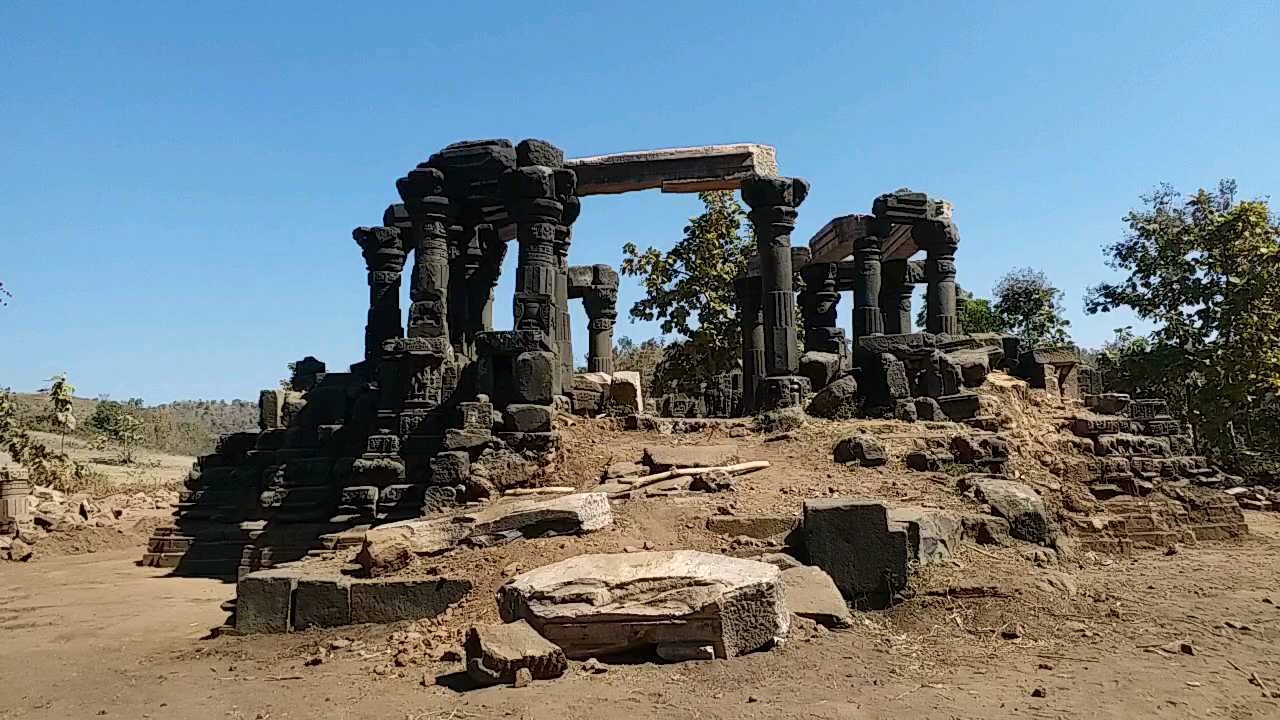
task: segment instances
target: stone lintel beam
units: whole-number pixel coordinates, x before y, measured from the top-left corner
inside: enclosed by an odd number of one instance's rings
[[[565,160],[565,167],[574,170],[577,176],[577,196],[614,194],[647,189],[659,189],[663,192],[690,193],[714,190],[738,190],[743,180],[752,177],[775,177],[778,171],[774,147],[765,145],[745,143],[628,152]]]
[[[794,246],[790,248],[792,266],[795,271],[811,263],[810,249],[805,247]],[[761,268],[759,254],[749,256],[747,270],[744,277],[758,278],[761,274]]]
[[[856,214],[834,218],[815,233],[808,243],[812,262],[838,262],[851,256],[858,241],[870,234],[869,228],[871,223],[876,218],[872,215]],[[893,225],[889,237],[883,240],[883,257],[888,260],[909,257],[919,249],[912,235],[912,227],[908,225]]]

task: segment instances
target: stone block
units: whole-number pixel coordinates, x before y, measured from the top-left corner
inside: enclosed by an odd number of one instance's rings
[[[300,630],[310,627],[335,627],[352,624],[351,613],[350,580],[344,577],[336,578],[313,578],[301,577],[298,581],[294,597],[293,620],[293,627]]]
[[[609,403],[617,408],[639,413],[644,411],[644,401],[640,374],[635,371],[618,371],[612,374],[609,390]]]
[[[868,467],[887,464],[888,456],[883,444],[872,436],[865,434],[860,434],[840,440],[834,450],[834,461],[840,463],[856,462]]]
[[[944,421],[948,419],[941,407],[936,399],[929,397],[920,397],[914,399],[916,411],[917,419],[925,421]]]
[[[681,550],[597,555],[580,555],[512,577],[498,589],[499,615],[506,621],[524,619],[544,637],[562,648],[569,658],[581,659],[619,654],[665,646],[711,646],[715,657],[731,657],[757,650],[786,637],[789,621],[779,568],[765,563],[693,551]]]
[[[292,629],[293,594],[298,585],[299,575],[295,570],[274,569],[254,572],[240,578],[237,584],[237,597],[235,615],[236,630],[242,633],[285,633]]]
[[[912,507],[901,507],[889,510],[889,521],[904,525],[907,529],[910,558],[922,564],[932,564],[944,562],[954,554],[962,535],[962,523],[959,515],[950,511],[932,508]]]
[[[525,351],[516,356],[512,364],[512,372],[515,402],[550,406],[558,390],[560,371],[556,355],[549,351]]]
[[[504,425],[508,431],[517,432],[551,432],[555,412],[553,408],[545,405],[538,405],[518,403],[512,403],[503,411]]]
[[[966,387],[973,388],[981,386],[984,382],[991,369],[990,362],[990,354],[984,350],[974,350],[951,353],[950,357],[958,364],[963,385]]]
[[[894,418],[900,421],[907,422],[915,422],[919,419],[917,410],[914,401],[910,399],[899,399],[895,401],[894,414]]]
[[[827,572],[845,597],[864,607],[885,607],[891,602],[894,595],[906,587],[909,552],[906,528],[889,525],[887,506],[877,501],[846,498],[822,498],[807,500],[804,505],[804,535],[806,547],[811,563]]]
[[[709,531],[732,537],[745,536],[763,540],[783,538],[799,526],[800,519],[795,516],[776,514],[754,514],[752,515],[713,515],[707,519],[706,526]]]
[[[646,446],[643,451],[643,460],[655,473],[674,468],[711,467],[726,465],[736,462],[739,458],[739,446],[726,444],[701,446],[687,445],[676,446],[656,445]]]
[[[858,384],[855,378],[851,376],[844,376],[826,385],[813,396],[807,408],[807,412],[815,417],[832,418],[851,418],[856,414],[858,397]]]
[[[261,390],[259,400],[259,429],[264,430],[280,429],[284,427],[282,415],[284,407],[285,391],[277,389]]]
[[[1025,484],[1006,479],[981,479],[974,484],[975,498],[990,505],[995,514],[1008,520],[1013,537],[1040,544],[1047,545],[1052,538],[1053,530],[1044,502],[1034,490]]]
[[[799,356],[798,374],[808,378],[812,389],[819,392],[835,380],[842,370],[841,365],[841,356],[835,353],[808,351]]]
[[[460,450],[441,452],[431,459],[429,464],[431,476],[431,484],[453,486],[465,484],[470,472],[470,457],[468,453]]]
[[[473,626],[468,631],[464,645],[467,673],[476,682],[482,685],[515,683],[518,670],[528,670],[532,679],[549,679],[561,676],[567,669],[567,660],[562,649],[539,635],[527,622],[521,620],[511,623],[481,627]]]
[[[952,421],[961,421],[978,416],[980,411],[980,397],[977,393],[963,392],[936,398],[940,407],[945,415]]]
[[[746,144],[730,144],[629,152],[566,160],[565,165],[577,175],[577,193],[579,197],[657,188],[665,192],[700,192],[706,190],[731,190],[739,188],[744,179],[776,176],[777,168],[774,149],[768,145]]]
[[[786,604],[789,611],[797,616],[812,620],[830,629],[838,629],[851,627],[853,623],[851,614],[839,590],[830,576],[819,567],[803,566],[783,570],[781,576],[786,596]]]
[[[353,581],[350,588],[351,620],[352,624],[373,623],[386,623],[435,617],[466,596],[471,589],[471,581],[463,579],[434,578],[422,580],[382,579]]]
[[[379,488],[371,486],[356,486],[343,488],[340,493],[339,502],[340,510],[347,508],[371,509],[376,508],[380,494]]]
[[[887,353],[880,356],[880,362],[884,376],[887,398],[892,400],[910,398],[911,394],[910,384],[907,376],[905,362],[892,355]]]

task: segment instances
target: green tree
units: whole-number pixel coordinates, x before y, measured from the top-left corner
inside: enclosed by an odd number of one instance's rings
[[[625,245],[621,274],[640,278],[646,295],[629,310],[632,318],[647,321],[659,320],[662,333],[678,335],[682,338],[665,346],[664,356],[655,369],[653,393],[660,394],[679,387],[691,387],[731,368],[740,355],[741,342],[733,280],[745,271],[753,243],[752,232],[743,230],[744,211],[731,191],[713,191],[698,194],[705,207],[703,214],[691,218],[683,237],[666,253],[652,247],[641,252],[632,242]]]
[[[957,320],[961,333],[1001,332],[1004,328],[1000,318],[995,312],[989,299],[977,297],[957,284],[956,289],[957,300],[956,309]],[[927,309],[922,302],[917,309],[915,320],[917,330],[927,327]]]
[[[39,391],[48,394],[50,403],[49,421],[59,430],[61,442],[60,450],[65,451],[65,437],[68,432],[75,432],[78,422],[73,412],[73,400],[75,388],[67,379],[65,373],[59,373],[50,378],[50,386]]]
[[[1002,277],[993,290],[995,301],[993,308],[1004,331],[1017,335],[1029,346],[1057,345],[1070,343],[1068,328],[1071,323],[1062,316],[1063,310],[1061,303],[1063,293],[1052,285],[1044,273],[1029,267],[1014,269]]]
[[[661,340],[654,338],[650,338],[638,343],[625,336],[619,338],[615,344],[614,353],[615,370],[636,371],[641,375],[642,389],[646,394],[651,392],[657,367],[664,358],[665,348]]]
[[[88,425],[98,433],[96,443],[99,447],[114,446],[122,463],[129,464],[133,462],[135,452],[142,440],[143,423],[134,413],[141,405],[141,400],[135,398],[124,404],[109,400],[100,401],[88,421]]]
[[[1181,386],[1181,393],[1167,387],[1164,396],[1173,403],[1181,395],[1203,450],[1227,460],[1243,449],[1260,450],[1276,458],[1280,452],[1280,226],[1265,200],[1236,201],[1236,183],[1224,179],[1213,192],[1203,189],[1186,198],[1165,184],[1143,199],[1145,207],[1130,212],[1125,219],[1128,228],[1123,239],[1105,247],[1109,265],[1128,274],[1124,280],[1092,286],[1086,296],[1086,311],[1094,313],[1125,307],[1156,326],[1148,339],[1150,352],[1161,359],[1155,370]]]

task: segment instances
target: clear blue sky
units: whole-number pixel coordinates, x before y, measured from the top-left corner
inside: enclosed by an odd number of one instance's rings
[[[312,353],[338,369],[359,358],[366,300],[365,274],[350,228],[379,222],[399,175],[442,145],[461,139],[542,137],[561,145],[571,156],[670,146],[749,141],[776,145],[782,171],[813,183],[794,237],[800,243],[832,216],[868,210],[875,194],[906,186],[950,198],[961,234],[959,281],[982,295],[1013,265],[1041,267],[1063,291],[1076,340],[1095,345],[1132,319],[1120,315],[1087,317],[1081,309],[1083,288],[1109,276],[1099,248],[1122,234],[1122,215],[1160,180],[1187,190],[1234,176],[1246,197],[1280,192],[1280,13],[1274,3],[1107,2],[1103,3],[565,3],[492,1],[487,3],[96,3],[8,2],[0,6],[0,278],[16,296],[0,313],[0,385],[33,390],[54,372],[67,371],[83,394],[147,400],[251,397],[280,378],[288,361]],[[696,198],[648,193],[586,200],[570,262],[617,264],[624,241],[668,247],[696,208]],[[499,289],[497,323],[510,324],[510,275]],[[617,334],[647,338],[655,328],[621,320]],[[622,289],[623,314],[638,294],[632,282]],[[574,310],[579,338],[586,320]]]

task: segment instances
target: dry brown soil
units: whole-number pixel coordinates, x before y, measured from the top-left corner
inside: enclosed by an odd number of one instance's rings
[[[1280,639],[1280,513],[1247,513],[1252,535],[1239,541],[1182,546],[1175,554],[1146,550],[1129,559],[1081,554],[1060,566],[1038,567],[1017,548],[963,546],[955,560],[912,578],[917,595],[887,612],[858,614],[852,631],[802,633],[779,648],[734,659],[667,665],[643,662],[610,665],[604,674],[586,674],[576,662],[566,677],[521,688],[451,689],[462,664],[438,659],[470,622],[495,620],[491,591],[510,573],[573,554],[643,545],[729,550],[728,542],[703,530],[701,520],[724,504],[738,511],[797,512],[803,498],[832,493],[879,496],[894,501],[961,507],[964,503],[943,480],[905,472],[895,461],[885,468],[850,470],[830,462],[831,438],[850,429],[816,423],[783,442],[703,434],[689,438],[613,432],[595,425],[572,432],[561,482],[584,484],[609,460],[634,460],[644,442],[737,442],[745,459],[770,459],[774,467],[743,478],[735,493],[634,501],[619,508],[617,527],[583,538],[549,538],[457,553],[418,570],[467,575],[477,584],[473,596],[441,623],[438,640],[397,667],[389,636],[407,626],[366,626],[279,636],[207,637],[226,617],[219,605],[234,595],[234,586],[214,581],[165,577],[163,571],[133,565],[143,549],[0,564],[0,719],[17,718],[481,718],[500,717],[624,720],[644,718],[1185,718],[1280,718]],[[961,599],[930,595],[962,584],[994,587],[1001,595]],[[893,443],[900,429],[893,423],[863,424]]]

